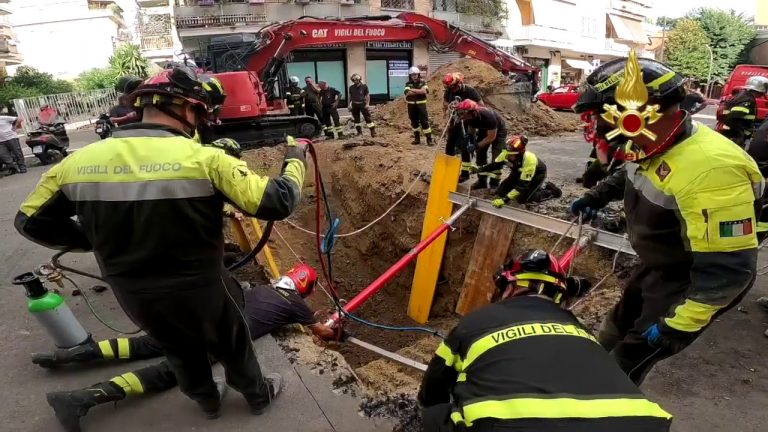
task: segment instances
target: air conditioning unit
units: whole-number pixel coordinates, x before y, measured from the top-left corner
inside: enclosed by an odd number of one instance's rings
[[[352,5],[356,4],[355,0],[341,0],[339,1],[340,5]]]

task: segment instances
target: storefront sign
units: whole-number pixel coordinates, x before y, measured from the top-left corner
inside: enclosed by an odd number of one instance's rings
[[[411,41],[389,42],[382,42],[376,41],[372,42],[370,41],[365,45],[369,49],[412,49],[413,45]]]
[[[399,76],[408,76],[408,70],[410,66],[409,61],[405,60],[388,60],[388,74],[390,77]]]
[[[330,43],[328,44],[324,44],[313,45],[309,48],[311,49],[342,49],[346,48],[346,44],[340,43]]]

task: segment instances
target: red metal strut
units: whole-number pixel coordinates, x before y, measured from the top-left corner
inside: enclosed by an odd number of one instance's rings
[[[470,200],[455,212],[426,238],[413,247],[411,250],[375,280],[359,293],[347,302],[343,307],[343,311],[352,313],[360,307],[400,273],[437,239],[451,228],[458,218],[475,204],[475,200]],[[335,326],[339,320],[338,312],[333,315],[329,319],[325,324],[329,326]]]

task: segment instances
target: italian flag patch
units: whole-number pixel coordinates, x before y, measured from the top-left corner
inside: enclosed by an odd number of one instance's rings
[[[750,218],[741,220],[733,221],[726,221],[720,222],[719,227],[719,231],[720,237],[737,237],[742,236],[749,235],[753,233],[753,229],[752,222]]]

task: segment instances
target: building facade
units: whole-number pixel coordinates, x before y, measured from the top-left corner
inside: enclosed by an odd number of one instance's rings
[[[768,2],[758,0],[756,6],[756,11],[754,19],[755,27],[757,31],[757,35],[750,51],[750,62],[753,64],[768,65]]]
[[[513,51],[542,70],[541,83],[545,86],[558,87],[565,84],[576,84],[601,63],[617,57],[626,56],[632,47],[644,56],[653,56],[643,50],[649,42],[646,18],[653,4],[653,0],[508,0],[509,16],[507,26],[508,39],[502,39],[494,43]]]
[[[120,42],[129,39],[122,16],[122,10],[113,0],[35,0],[27,2],[19,2],[13,14],[14,27],[19,43],[19,49],[24,58],[24,64],[52,74],[57,78],[70,79],[77,77],[81,72],[94,68],[107,66],[109,57],[113,54],[115,46]]]
[[[0,69],[4,70],[8,66],[18,65],[22,62],[22,58],[19,52],[15,35],[12,23],[13,6],[9,0],[0,0]]]
[[[396,15],[402,12],[411,11],[440,18],[491,39],[498,37],[500,27],[494,28],[478,17],[457,11],[455,0],[384,0],[139,0],[139,16],[149,16],[153,9],[157,14],[172,15],[172,22],[166,27],[167,33],[162,36],[156,32],[138,31],[142,46],[148,56],[153,55],[149,42],[158,40],[171,51],[176,50],[176,61],[186,56],[200,62],[210,61],[212,46],[225,47],[253,40],[253,35],[266,25],[296,19],[303,16],[328,17],[347,17],[367,15]],[[342,92],[344,101],[351,74],[360,74],[369,87],[375,102],[390,100],[402,94],[409,66],[416,65],[428,73],[443,64],[457,58],[458,54],[450,55],[431,50],[425,40],[385,42],[366,40],[362,37],[360,42],[328,45],[293,51],[286,67],[287,76],[299,76],[302,82],[306,76],[325,81]]]

